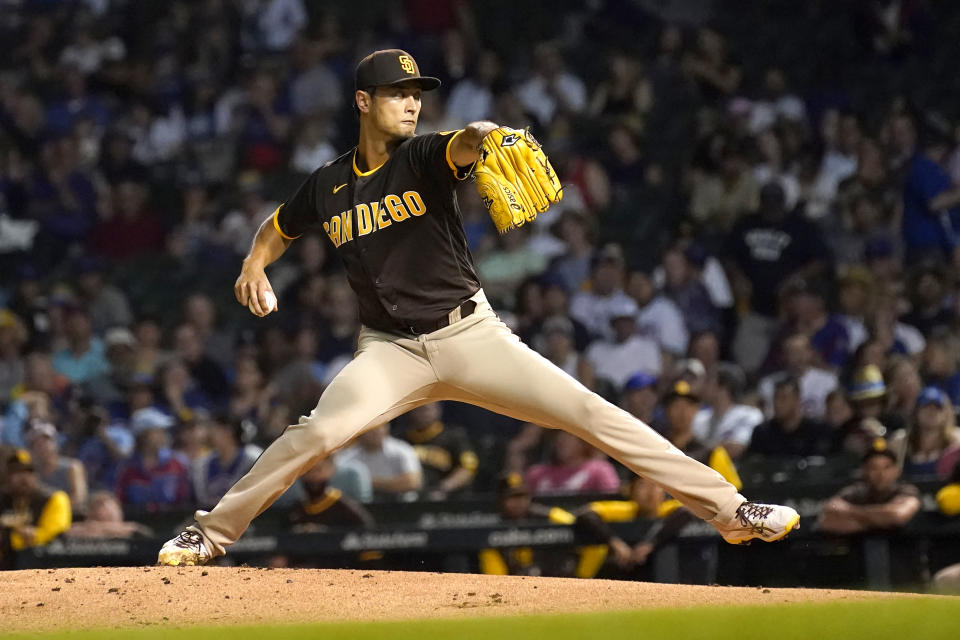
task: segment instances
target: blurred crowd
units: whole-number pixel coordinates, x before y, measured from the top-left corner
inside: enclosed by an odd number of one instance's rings
[[[141,511],[211,506],[286,426],[310,411],[324,387],[352,356],[358,328],[355,299],[325,237],[301,237],[269,272],[281,312],[258,322],[232,301],[231,284],[257,227],[309,172],[353,145],[352,74],[356,60],[374,48],[401,46],[444,85],[423,97],[419,131],[454,129],[479,118],[533,130],[565,184],[563,201],[533,224],[499,237],[468,182],[461,193],[462,220],[489,299],[525,342],[595,391],[652,425],[683,450],[735,478],[738,465],[761,458],[831,460],[852,472],[880,451],[907,480],[957,480],[960,440],[954,407],[960,400],[960,118],[935,91],[916,89],[916,70],[934,74],[954,54],[948,30],[960,20],[954,8],[923,2],[806,3],[772,16],[761,2],[680,23],[637,2],[559,3],[557,10],[496,6],[524,19],[498,20],[484,4],[449,0],[366,1],[350,7],[297,0],[214,0],[155,2],[124,0],[6,0],[0,17],[0,314],[0,438],[11,468],[32,470],[41,485],[64,491],[76,515],[120,521],[119,506]],[[495,489],[511,473],[532,493],[615,492],[629,480],[623,469],[578,440],[461,407],[432,405],[365,435],[291,500],[324,500],[330,484],[359,503],[381,495],[410,501]],[[783,51],[801,35],[810,39],[802,53]],[[550,31],[517,38],[532,23]]]

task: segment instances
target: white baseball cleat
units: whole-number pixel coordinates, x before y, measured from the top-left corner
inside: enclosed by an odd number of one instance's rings
[[[789,507],[779,505],[744,502],[737,509],[734,520],[727,526],[715,525],[725,541],[731,544],[743,544],[755,539],[770,542],[777,541],[783,538],[793,530],[799,528],[800,516],[795,510]]]
[[[170,566],[190,566],[206,564],[211,559],[211,555],[205,545],[202,535],[194,531],[185,530],[162,546],[158,556],[158,564]]]

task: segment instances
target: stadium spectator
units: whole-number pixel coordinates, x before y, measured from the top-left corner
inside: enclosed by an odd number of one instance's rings
[[[407,427],[403,438],[413,446],[423,470],[423,493],[431,499],[442,499],[470,489],[480,461],[465,431],[460,425],[446,423],[442,418],[443,409],[441,403],[434,402],[411,410],[407,415]]]
[[[94,231],[91,242],[98,254],[111,259],[118,260],[161,251],[164,240],[164,231],[159,213],[153,209],[149,199],[148,189],[145,184],[131,180],[125,180],[114,185],[111,192],[112,217],[105,219],[101,219]]]
[[[659,431],[662,427],[663,416],[658,414],[658,403],[659,399],[657,390],[658,380],[655,376],[642,372],[638,372],[629,377],[624,385],[621,396],[621,406],[632,415]]]
[[[210,508],[216,504],[226,491],[252,467],[262,450],[254,445],[244,445],[245,440],[255,428],[252,424],[246,426],[242,419],[220,414],[212,417],[207,423],[209,447],[210,451],[192,463],[190,470],[191,485],[197,505],[202,508]]]
[[[722,445],[711,445],[699,440],[693,430],[694,420],[700,408],[700,397],[686,380],[681,379],[674,383],[665,396],[663,402],[666,417],[665,434],[668,440],[683,453],[711,467],[737,488],[742,487],[742,483],[730,455]]]
[[[166,362],[158,373],[157,380],[157,399],[155,403],[157,407],[181,420],[191,420],[198,409],[208,410],[216,404],[199,386],[191,376],[187,367],[181,360],[171,359]]]
[[[210,296],[204,293],[196,292],[188,296],[183,304],[183,322],[193,328],[204,347],[204,354],[215,361],[222,368],[226,369],[233,364],[229,357],[233,350],[234,338],[229,331],[224,330],[218,321],[216,306]]]
[[[908,286],[909,296],[912,306],[911,311],[902,316],[902,321],[906,324],[914,327],[926,336],[930,336],[941,327],[949,327],[951,316],[950,311],[946,304],[946,297],[948,289],[945,279],[945,274],[938,263],[925,263],[920,265],[911,275]]]
[[[662,357],[659,346],[652,338],[636,333],[636,327],[638,308],[631,298],[626,298],[620,302],[608,308],[613,335],[611,340],[599,339],[591,344],[585,355],[592,368],[597,379],[606,381],[619,391],[630,375],[639,370],[658,376],[662,370]]]
[[[844,488],[827,502],[819,518],[818,524],[823,531],[834,534],[848,535],[874,531],[887,531],[903,528],[921,508],[917,487],[901,483],[895,454],[887,448],[872,448],[865,454],[862,464],[863,480]]]
[[[957,426],[952,403],[942,391],[935,387],[926,387],[916,402],[916,408],[909,429],[899,431],[890,438],[890,447],[902,461],[902,473],[905,478],[917,480],[931,478],[946,479],[960,458],[960,430]]]
[[[236,362],[234,379],[229,406],[230,415],[241,420],[248,420],[256,424],[265,421],[269,412],[269,406],[275,394],[273,388],[265,380],[259,364],[256,358],[251,356],[240,356]]]
[[[888,384],[888,411],[899,416],[904,423],[913,416],[917,401],[921,394],[923,386],[916,364],[909,358],[899,355],[892,355],[887,358],[886,366],[883,373],[884,379]]]
[[[837,430],[834,449],[862,455],[871,448],[877,438],[889,437],[906,426],[899,416],[886,410],[886,403],[887,388],[880,369],[875,365],[866,365],[857,371],[849,387],[847,396],[853,408],[854,415]]]
[[[163,332],[156,319],[148,316],[139,316],[134,329],[136,341],[135,370],[139,380],[153,380],[157,374],[162,362],[167,359],[168,355],[161,347]]]
[[[666,252],[663,259],[665,278],[663,294],[674,303],[681,313],[684,324],[689,331],[696,334],[707,331],[721,333],[720,315],[714,304],[695,267],[680,247],[673,247]]]
[[[150,537],[154,534],[149,527],[139,523],[125,520],[121,504],[113,493],[106,491],[98,491],[91,494],[86,517],[82,521],[74,522],[65,535],[70,538],[83,539],[123,539],[137,536]]]
[[[560,555],[546,553],[542,550],[528,547],[508,547],[506,548],[487,548],[480,550],[478,559],[480,573],[491,575],[508,575],[539,576],[544,575],[569,577],[574,574],[577,559],[568,554]],[[518,473],[507,473],[497,478],[497,509],[501,520],[508,523],[520,521],[547,522],[556,524],[573,525],[576,521],[576,516],[559,507],[551,507],[533,501],[530,489],[526,486],[522,475]]]
[[[199,412],[190,419],[178,422],[173,435],[173,453],[190,469],[210,454],[210,438],[209,417],[206,412]]]
[[[629,274],[625,291],[638,304],[637,328],[639,333],[654,338],[658,343],[662,351],[674,357],[679,357],[686,353],[689,342],[689,332],[680,309],[669,297],[656,291],[653,281],[648,274],[642,271],[633,271]]]
[[[570,302],[570,315],[576,320],[584,324],[593,337],[612,338],[612,328],[610,324],[613,309],[624,306],[625,301],[633,301],[623,292],[624,264],[623,250],[617,245],[608,243],[595,254],[591,272],[589,290],[575,293]]]
[[[556,493],[593,493],[614,492],[620,487],[616,471],[609,461],[587,443],[566,432],[559,431],[552,434],[550,461],[533,465],[526,471],[524,479],[526,486],[536,495]]]
[[[297,504],[289,514],[293,532],[313,532],[332,527],[369,528],[374,525],[374,518],[362,505],[329,484],[336,471],[334,461],[328,457],[317,463],[303,475],[301,481],[307,497]]]
[[[70,528],[72,520],[69,496],[63,491],[47,489],[40,484],[28,452],[17,449],[6,461],[4,482],[0,495],[0,567],[9,569],[15,552],[31,547],[44,546]]]
[[[585,213],[576,209],[566,209],[553,227],[565,246],[564,252],[553,260],[549,269],[549,275],[556,279],[566,292],[580,291],[591,277],[591,265],[595,251],[594,247],[596,232],[591,220]]]
[[[85,468],[88,485],[95,490],[113,489],[116,485],[117,474],[127,459],[132,455],[136,439],[124,423],[112,422],[107,409],[97,404],[88,396],[80,396],[71,403],[70,421],[72,425],[73,438],[76,444],[75,454]]]
[[[187,369],[191,379],[210,402],[224,401],[228,394],[228,383],[223,369],[205,353],[201,337],[194,326],[190,324],[181,324],[176,329],[174,335],[175,354]]]
[[[510,308],[515,306],[514,294],[521,283],[530,276],[541,273],[547,265],[547,257],[534,251],[529,241],[530,235],[530,226],[524,226],[510,233],[498,235],[495,248],[488,252],[485,257],[478,260],[477,266],[478,272],[484,283],[484,288],[493,299]]]
[[[132,431],[136,439],[135,451],[131,459],[127,461],[118,473],[116,489],[117,496],[123,505],[153,511],[175,507],[185,507],[191,496],[188,472],[185,464],[169,448],[169,430],[175,423],[174,419],[154,408],[146,408],[135,412],[131,419]]]
[[[488,119],[492,116],[494,107],[494,95],[501,82],[501,65],[497,53],[491,50],[484,50],[477,56],[475,72],[463,78],[452,87],[446,105],[447,116],[453,127],[461,127],[466,123]]]
[[[826,257],[819,231],[808,221],[786,210],[784,190],[777,183],[769,183],[760,190],[759,210],[741,219],[727,237],[728,268],[732,283],[740,298],[749,300],[750,314],[741,317],[736,337],[732,346],[737,362],[749,373],[755,372],[760,366],[777,328],[778,297],[781,284],[793,276],[808,278],[818,276]]]
[[[593,366],[588,359],[576,351],[574,342],[575,338],[575,327],[571,319],[562,315],[555,315],[545,319],[540,326],[539,332],[533,336],[532,343],[542,355],[586,386],[591,389],[595,389],[595,378]]]
[[[88,494],[88,485],[85,468],[80,460],[60,455],[59,435],[57,428],[52,423],[39,421],[33,421],[25,434],[35,473],[40,483],[54,490],[63,491],[69,496],[73,513],[83,513],[86,509]]]
[[[739,403],[746,383],[744,373],[734,365],[722,366],[718,371],[716,380],[709,392],[707,406],[698,411],[692,425],[692,431],[696,439],[709,446],[722,446],[734,460],[740,457],[750,444],[753,431],[763,420],[763,413],[756,407]]]
[[[907,165],[903,197],[902,231],[906,247],[906,263],[914,263],[933,254],[939,254],[946,260],[956,260],[956,230],[960,221],[960,188],[953,185],[944,167],[952,142],[950,134],[938,126],[929,126],[923,141],[923,147],[915,150]]]
[[[694,183],[690,199],[690,216],[710,235],[716,237],[728,233],[745,213],[755,210],[758,204],[758,186],[746,162],[746,152],[743,145],[730,141],[717,151],[717,164],[716,171],[694,172]]]
[[[839,318],[827,313],[822,284],[816,284],[799,278],[789,280],[783,287],[781,295],[782,303],[785,309],[787,330],[791,333],[800,333],[809,337],[811,346],[816,354],[816,365],[835,369],[841,367],[846,361],[850,351],[850,339],[845,325]]]
[[[781,341],[780,348],[781,356],[784,366],[783,370],[762,378],[758,384],[758,390],[763,402],[766,416],[772,415],[772,404],[774,388],[778,380],[791,376],[797,379],[800,385],[802,407],[805,415],[815,419],[822,419],[825,412],[827,395],[838,386],[837,376],[829,370],[815,366],[815,356],[809,337],[801,332],[787,336]]]
[[[834,434],[826,425],[805,415],[802,407],[799,381],[791,376],[776,381],[773,402],[773,416],[753,430],[747,453],[765,456],[798,456],[802,457],[827,454],[832,451]]]
[[[960,403],[960,371],[957,366],[960,361],[960,351],[956,340],[948,336],[937,336],[928,340],[922,356],[921,369],[925,382],[942,390],[950,399],[954,403]]]
[[[136,375],[136,339],[129,329],[122,327],[113,327],[106,332],[103,342],[109,370],[88,380],[83,385],[84,390],[99,403],[108,407],[113,414],[122,414],[130,393],[137,382]]]
[[[682,528],[695,520],[695,516],[673,499],[667,499],[662,488],[640,476],[632,476],[627,487],[627,500],[592,501],[578,516],[576,525],[587,533],[607,542],[616,563],[620,568],[629,570],[642,567],[659,547],[676,538]],[[606,523],[631,521],[640,518],[657,520],[640,541],[631,546],[621,539]]]
[[[566,70],[561,52],[557,46],[551,43],[539,43],[534,49],[535,66],[534,75],[516,89],[516,94],[525,111],[532,114],[541,126],[548,127],[558,114],[578,114],[587,107],[587,95],[586,88],[582,80],[572,73]]]
[[[56,353],[52,359],[55,370],[74,383],[82,383],[109,371],[109,365],[105,357],[103,342],[93,334],[89,313],[83,307],[73,306],[66,310],[65,322],[66,348]]]
[[[372,486],[376,496],[390,497],[403,501],[411,501],[416,499],[416,494],[423,486],[423,472],[417,454],[411,445],[389,434],[389,423],[372,428],[359,436],[353,445],[339,453],[336,458],[337,465],[353,463],[359,463],[368,468],[372,481]]]
[[[95,334],[101,335],[108,329],[114,327],[128,327],[132,324],[133,316],[127,297],[120,289],[107,281],[101,261],[94,256],[87,256],[80,259],[74,264],[73,273],[76,278],[76,291],[78,298],[77,302],[85,307],[90,315],[92,329]]]
[[[0,308],[0,405],[5,404],[11,399],[13,391],[23,383],[26,369],[22,351],[28,340],[27,330],[22,321],[9,310]]]

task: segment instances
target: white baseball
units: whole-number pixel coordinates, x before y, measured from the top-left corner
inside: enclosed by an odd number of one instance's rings
[[[277,299],[275,295],[272,291],[268,290],[264,292],[264,298],[266,301],[266,309],[267,313],[277,310]]]

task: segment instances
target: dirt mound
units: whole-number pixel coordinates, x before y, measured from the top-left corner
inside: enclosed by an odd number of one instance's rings
[[[842,599],[853,600],[883,597],[891,594],[835,590],[773,589],[669,585],[633,582],[404,572],[192,567],[142,567],[134,568],[88,568],[5,572],[0,597],[0,615],[8,632],[65,629],[115,628],[155,624],[163,625],[284,623],[525,614],[707,605],[800,602]]]

